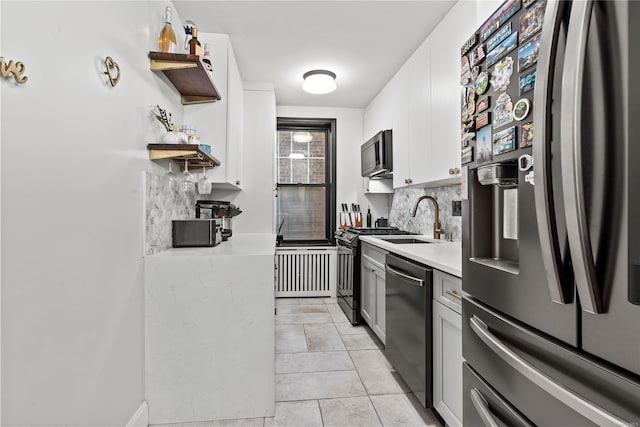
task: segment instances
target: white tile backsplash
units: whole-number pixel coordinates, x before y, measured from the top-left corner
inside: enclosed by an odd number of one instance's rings
[[[416,216],[412,218],[411,213],[416,201],[423,195],[430,195],[438,201],[441,226],[445,233],[452,232],[454,240],[461,240],[461,216],[452,217],[452,202],[461,200],[461,185],[450,185],[441,187],[427,188],[406,188],[396,189],[393,195],[390,211],[390,224],[404,230],[432,236],[435,217],[433,204],[427,200],[423,200],[419,205]]]

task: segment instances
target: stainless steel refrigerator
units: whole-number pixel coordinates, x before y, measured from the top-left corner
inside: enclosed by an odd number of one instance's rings
[[[462,48],[462,158],[466,173],[463,207],[463,371],[464,426],[525,425],[579,426],[596,425],[640,425],[640,139],[636,133],[640,127],[640,1],[605,1],[507,0]]]

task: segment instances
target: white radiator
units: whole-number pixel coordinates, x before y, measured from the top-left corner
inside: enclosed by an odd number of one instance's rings
[[[276,253],[276,288],[275,293],[276,297],[336,296],[336,276],[337,254],[336,248],[291,248],[281,249],[277,248]]]

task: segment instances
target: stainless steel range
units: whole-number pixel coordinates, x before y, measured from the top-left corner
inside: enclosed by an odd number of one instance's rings
[[[359,240],[359,236],[376,235],[409,235],[414,233],[401,230],[395,227],[365,228],[360,228],[352,227],[350,228],[337,230],[335,235],[338,251],[338,267],[337,290],[338,303],[350,322],[354,325],[360,324],[360,258],[361,246]]]

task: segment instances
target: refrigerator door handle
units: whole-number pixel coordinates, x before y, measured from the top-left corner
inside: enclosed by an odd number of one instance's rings
[[[621,419],[580,396],[562,385],[556,382],[523,359],[513,351],[491,332],[486,324],[475,315],[470,318],[469,324],[471,328],[481,341],[503,360],[519,373],[526,378],[548,393],[556,399],[597,425],[604,425],[627,426],[631,424]]]
[[[595,314],[603,312],[602,293],[597,279],[587,218],[582,171],[581,137],[582,93],[587,38],[593,7],[593,0],[573,2],[567,37],[566,50],[562,82],[563,89],[561,107],[561,114],[564,119],[561,131],[562,142],[561,147],[562,177],[568,241],[572,259],[577,290],[583,310]]]
[[[538,60],[537,82],[534,91],[533,113],[534,129],[533,153],[534,161],[533,165],[535,180],[534,191],[536,218],[544,268],[552,301],[562,304],[569,303],[571,299],[566,293],[562,285],[562,279],[560,275],[562,260],[558,241],[552,237],[558,235],[553,210],[552,183],[550,179],[551,165],[550,145],[551,141],[551,128],[548,124],[552,99],[553,83],[553,74],[558,41],[558,35],[562,20],[562,12],[566,6],[564,1],[554,0],[548,0],[546,8],[542,32],[542,40]]]
[[[500,427],[493,418],[488,404],[480,392],[475,388],[470,389],[470,398],[475,409],[478,414],[486,427]]]

